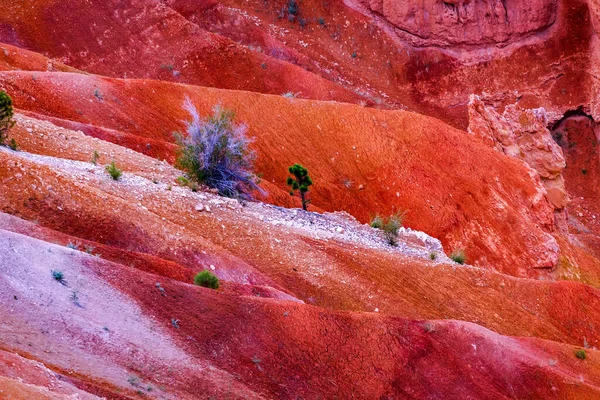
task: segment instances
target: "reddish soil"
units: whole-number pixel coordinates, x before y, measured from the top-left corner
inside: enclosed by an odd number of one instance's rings
[[[150,81],[126,81],[70,74],[46,74],[33,82],[29,73],[0,73],[0,83],[14,96],[20,107],[41,114],[53,116],[50,120],[67,127],[80,128],[93,136],[107,139],[153,156],[173,161],[173,132],[183,129],[182,121],[187,117],[180,106],[187,95],[204,115],[216,102],[234,110],[238,118],[248,124],[256,141],[253,146],[258,152],[257,171],[262,173],[271,201],[284,206],[293,205],[285,187],[287,166],[299,161],[307,167],[317,182],[311,194],[314,205],[326,210],[346,210],[365,223],[376,213],[386,214],[398,209],[407,210],[406,224],[440,239],[448,249],[465,248],[471,263],[522,276],[536,276],[547,272],[529,267],[545,252],[552,224],[550,205],[538,192],[535,182],[518,162],[497,154],[473,138],[436,120],[408,112],[389,112],[349,105],[312,102],[244,92],[235,92]],[[97,131],[86,129],[90,125],[102,127]],[[101,100],[94,96],[95,90],[103,94]],[[118,131],[112,135],[104,134],[107,130]],[[479,154],[476,160],[471,159],[469,154]],[[66,123],[55,118],[77,121]]]
[[[391,26],[400,16],[369,10],[362,1],[299,1],[299,14],[289,18],[287,1],[92,0],[37,0],[0,6],[0,90],[7,90],[17,107],[16,124],[10,131],[20,151],[0,146],[0,382],[0,399],[215,399],[600,399],[600,162],[597,93],[597,2],[578,0],[536,2],[544,22],[513,26],[504,42],[486,19],[486,38],[477,40],[477,22],[468,21],[462,37],[448,36],[448,42],[416,44]],[[248,124],[257,158],[255,167],[268,194],[246,204],[177,185],[175,132],[184,129],[186,96],[206,115],[217,103],[235,111],[237,119]],[[568,166],[563,173],[571,202],[566,208],[568,230],[555,228],[553,210],[536,175],[522,161],[500,154],[466,133],[466,103],[471,92],[498,109],[516,101],[523,107],[546,107],[555,140],[561,145]],[[285,186],[288,165],[298,162],[308,168],[314,182],[309,213],[301,212]],[[405,226],[422,232],[401,231],[398,247],[388,246],[379,232],[365,225],[376,214],[388,215],[397,209],[406,211]],[[214,272],[222,284],[217,291],[193,285],[193,277],[204,268]],[[464,248],[468,265],[453,264],[433,238],[439,239],[446,253]],[[109,178],[104,166],[113,161],[124,171],[119,182]]]

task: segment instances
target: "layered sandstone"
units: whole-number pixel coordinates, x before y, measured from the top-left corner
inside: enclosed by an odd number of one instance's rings
[[[371,10],[381,15],[394,26],[397,33],[409,42],[419,46],[438,46],[475,45],[480,46],[506,44],[548,27],[555,21],[557,9],[558,0],[538,0],[534,1],[522,0],[513,1],[489,0],[427,0],[423,1],[379,0],[363,0],[362,2]]]
[[[566,165],[562,150],[558,144],[554,141],[548,127],[548,120],[544,109],[523,109],[516,105],[508,105],[502,114],[485,105],[477,95],[471,95],[469,103],[469,125],[468,132],[479,138],[490,146],[505,154],[523,161],[533,169],[540,178],[545,191],[546,196],[555,209],[559,211],[564,209],[568,202],[568,196],[565,189],[564,179],[562,173]]]

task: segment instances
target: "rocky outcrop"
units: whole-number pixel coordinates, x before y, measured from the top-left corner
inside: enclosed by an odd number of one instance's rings
[[[548,121],[544,109],[522,109],[515,104],[506,107],[504,113],[500,114],[490,107],[486,107],[479,97],[471,94],[468,108],[469,116],[469,132],[500,152],[522,160],[528,165],[539,175],[541,183],[545,189],[548,201],[559,211],[565,208],[568,198],[565,188],[562,172],[566,165],[561,147],[554,141],[550,132],[547,128]]]
[[[557,0],[538,0],[534,1],[522,0],[508,2],[501,0],[427,0],[423,1],[375,0],[361,0],[364,6],[381,15],[395,27],[398,34],[417,45],[422,46],[436,45],[441,46],[498,44],[507,43],[550,26],[556,18]]]

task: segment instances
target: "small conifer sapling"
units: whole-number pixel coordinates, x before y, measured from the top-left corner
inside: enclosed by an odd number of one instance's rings
[[[287,185],[290,186],[290,195],[294,195],[297,190],[301,196],[302,206],[303,210],[307,210],[307,207],[310,202],[307,198],[307,194],[309,190],[309,186],[313,184],[312,180],[308,174],[308,170],[299,164],[294,164],[288,168],[289,173],[293,175],[293,177],[287,177]]]

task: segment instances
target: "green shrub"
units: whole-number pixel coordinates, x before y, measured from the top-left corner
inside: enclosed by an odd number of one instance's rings
[[[405,213],[398,211],[393,214],[386,219],[384,219],[377,214],[371,222],[371,227],[382,230],[385,238],[388,243],[393,246],[397,246],[397,239],[399,230],[402,225]]]
[[[13,138],[12,137],[8,143],[8,146],[11,150],[16,151],[18,150],[18,146],[16,140]]]
[[[220,285],[218,277],[211,272],[207,270],[203,270],[195,276],[194,281],[196,285],[208,288],[214,289],[218,289]]]
[[[583,349],[579,349],[574,352],[574,353],[576,357],[580,359],[585,360],[587,356],[586,351]]]
[[[384,221],[382,217],[378,215],[376,215],[372,220],[369,225],[373,228],[378,229],[382,229],[384,224]]]
[[[309,190],[309,186],[313,184],[312,180],[308,174],[308,170],[299,164],[294,164],[288,168],[289,173],[295,177],[287,177],[287,185],[290,186],[290,195],[294,195],[295,191],[298,191],[300,195],[303,209],[307,211],[307,207],[310,202],[306,197]]]
[[[10,129],[14,126],[15,122],[13,119],[14,112],[13,109],[13,105],[11,97],[4,91],[0,91],[0,145],[5,145],[8,138],[8,133]],[[13,138],[12,144],[16,147],[16,143]]]
[[[176,178],[177,183],[181,186],[188,186],[189,182],[189,180],[184,176],[178,176],[180,177]]]
[[[106,166],[106,170],[109,174],[114,180],[118,181],[121,176],[122,176],[122,172],[116,165],[114,161],[110,164]]]
[[[430,260],[432,260],[433,261],[437,259],[437,257],[436,253],[432,252],[429,255]]]
[[[458,250],[456,250],[451,253],[450,258],[455,262],[462,265],[463,264],[466,262],[466,256],[464,250],[460,249]]]

